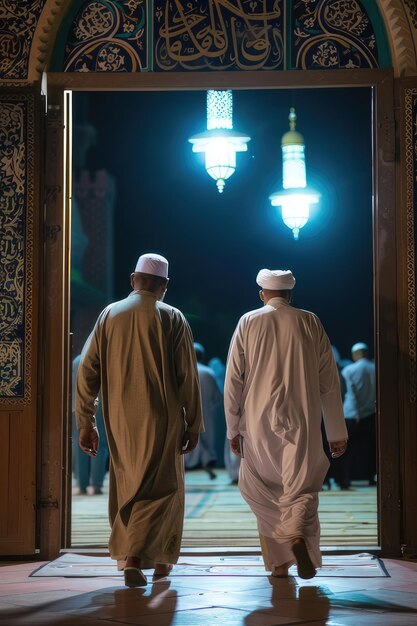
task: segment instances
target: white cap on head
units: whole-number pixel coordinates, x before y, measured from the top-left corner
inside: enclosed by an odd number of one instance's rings
[[[357,342],[359,343],[356,343],[352,346],[351,351],[352,355],[355,352],[359,351],[368,350],[368,346],[366,343],[362,342]]]
[[[291,271],[289,270],[275,270],[263,269],[259,271],[256,280],[257,284],[263,289],[272,290],[291,290],[295,285],[296,281]]]
[[[145,273],[160,277],[167,278],[168,276],[168,263],[167,259],[160,255],[155,253],[147,253],[140,256],[138,260],[135,268],[135,272]]]

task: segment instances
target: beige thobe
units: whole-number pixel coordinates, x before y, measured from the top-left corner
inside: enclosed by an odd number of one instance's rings
[[[203,430],[201,402],[193,339],[189,325],[180,311],[164,303],[157,301],[154,295],[145,291],[134,291],[126,299],[109,305],[101,314],[83,349],[77,377],[76,394],[76,412],[78,429],[94,425],[95,400],[101,388],[102,407],[110,453],[110,478],[109,511],[111,530],[109,548],[112,558],[119,560],[132,556],[159,563],[175,563],[178,559],[182,536],[184,509],[184,480],[183,457],[180,453],[185,426],[192,432],[197,433]]]
[[[312,313],[291,307],[284,298],[272,298],[265,307],[245,314],[239,322],[231,342],[228,359],[225,384],[225,410],[229,439],[241,434],[243,452],[239,480],[240,491],[256,515],[266,569],[295,561],[290,547],[295,537],[303,536],[315,567],[321,566],[318,498],[329,464],[323,449],[321,431],[322,415],[328,441],[347,440],[347,432],[343,413],[339,378],[329,340],[318,318]]]

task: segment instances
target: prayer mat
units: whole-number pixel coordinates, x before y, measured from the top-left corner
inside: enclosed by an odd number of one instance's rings
[[[181,557],[170,574],[169,578],[188,576],[269,576],[264,568],[261,556],[254,555],[244,556],[225,556],[194,557],[188,556]],[[123,577],[123,572],[118,572],[115,561],[107,557],[88,556],[71,553],[67,553],[35,570],[31,575],[37,577]],[[381,560],[373,555],[366,553],[361,553],[356,555],[323,556],[323,566],[317,570],[317,577],[364,578],[385,577],[389,576]],[[153,570],[143,570],[151,583],[153,574]],[[290,575],[297,575],[296,569],[294,565],[290,570]]]
[[[216,468],[217,479],[211,481],[207,473],[202,470],[194,470],[186,472],[185,511],[183,546],[189,548],[214,548],[234,546],[244,548],[260,545],[256,519],[249,507],[240,494],[238,486],[230,484],[230,478],[225,470]],[[346,491],[324,491],[320,493],[320,502],[319,511],[322,546],[344,546],[348,549],[365,553],[378,544],[377,509],[377,499],[376,488],[354,483],[354,489]],[[108,480],[103,485],[104,495],[82,496],[74,495],[72,503],[71,536],[71,546],[74,550],[88,548],[107,548],[110,532],[108,517]]]

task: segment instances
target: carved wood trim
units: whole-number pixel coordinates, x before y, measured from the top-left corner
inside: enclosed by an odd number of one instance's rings
[[[398,80],[398,116],[399,126],[398,143],[400,148],[398,167],[399,188],[398,193],[400,200],[397,214],[398,230],[398,287],[397,304],[399,313],[398,346],[401,370],[399,379],[400,397],[400,459],[402,507],[402,555],[407,558],[415,558],[417,551],[417,539],[415,528],[417,513],[417,495],[415,487],[417,480],[417,468],[415,448],[417,437],[416,406],[417,399],[416,326],[416,274],[415,251],[416,235],[415,210],[417,199],[417,78]]]
[[[417,368],[416,329],[416,275],[415,252],[415,206],[417,199],[415,195],[415,181],[417,173],[417,88],[405,89],[405,157],[406,179],[406,269],[407,291],[408,335],[409,403],[417,403]]]
[[[413,28],[409,20],[403,4],[401,0],[377,0],[382,15],[385,23],[387,32],[390,42],[395,77],[413,75],[417,73],[417,53],[415,40],[413,37]]]
[[[72,1],[60,0],[46,0],[45,5],[39,18],[37,26],[35,31],[30,55],[28,73],[28,81],[32,82],[39,79],[47,67],[48,61],[53,52],[58,32],[65,16],[72,5]]]

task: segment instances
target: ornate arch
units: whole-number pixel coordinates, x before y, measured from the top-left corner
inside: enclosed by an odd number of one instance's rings
[[[2,16],[7,28],[0,45],[4,46],[3,65],[0,69],[0,77],[3,83],[18,82],[32,83],[39,80],[43,71],[47,68],[55,43],[56,37],[63,20],[73,4],[70,0],[34,0],[27,4],[25,12],[14,13],[12,19],[6,8],[2,9]],[[378,5],[385,23],[391,49],[395,77],[417,75],[417,10],[414,0],[378,0]]]
[[[417,75],[417,15],[413,15],[413,1],[405,0],[405,3],[400,0],[378,0],[379,8],[385,23],[391,50],[395,76]],[[46,0],[34,30],[28,66],[27,81],[32,82],[40,79],[42,72],[47,68],[55,44],[55,40],[60,27],[73,2],[66,0]]]

